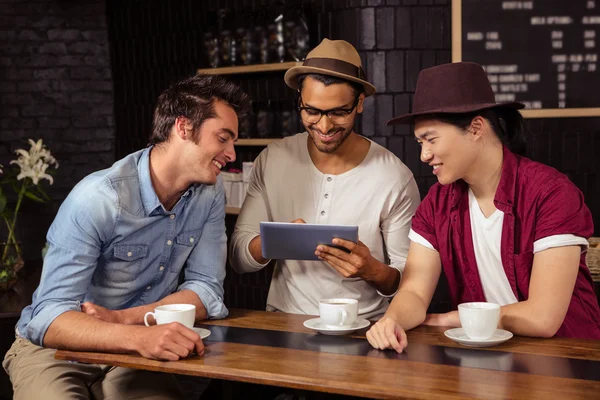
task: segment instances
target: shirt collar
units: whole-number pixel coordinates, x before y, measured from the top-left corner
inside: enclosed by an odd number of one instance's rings
[[[501,176],[495,195],[494,202],[498,209],[504,212],[514,207],[515,192],[517,177],[517,165],[518,163],[516,155],[511,152],[506,146],[503,146],[503,160]]]
[[[159,207],[161,207],[160,201],[153,187],[153,186],[150,174],[150,153],[153,147],[151,146],[144,150],[138,163],[138,173],[141,197],[145,213],[149,215]]]
[[[514,207],[516,181],[517,179],[517,167],[518,163],[517,158],[506,146],[503,146],[503,162],[500,180],[495,195],[494,202],[498,209],[505,212]],[[469,188],[467,183],[461,179],[452,184],[453,188],[451,192],[452,200],[452,209],[457,208],[463,196],[461,195],[468,193]]]

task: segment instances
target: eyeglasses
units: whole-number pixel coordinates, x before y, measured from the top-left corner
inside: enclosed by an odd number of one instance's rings
[[[317,124],[325,114],[328,117],[332,124],[337,125],[342,125],[346,123],[350,120],[350,115],[357,106],[360,96],[357,96],[351,108],[347,109],[343,108],[336,108],[327,110],[323,110],[315,108],[302,106],[301,96],[298,101],[298,109],[302,120],[308,124]]]

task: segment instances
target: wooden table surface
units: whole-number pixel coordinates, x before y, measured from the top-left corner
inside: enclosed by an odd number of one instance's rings
[[[329,336],[318,334],[303,326],[303,322],[313,316],[243,310],[231,310],[227,319],[206,321],[199,325],[211,330],[211,336],[205,339],[206,352],[203,357],[194,356],[175,362],[164,362],[145,359],[141,356],[58,350],[55,356],[59,359],[111,365],[324,392],[376,398],[444,398],[453,399],[476,398],[497,399],[520,398],[550,398],[563,399],[600,398],[600,341],[555,338],[543,339],[515,337],[498,346],[482,349],[467,348],[455,343],[443,335],[445,329],[436,327],[420,327],[408,332],[409,346],[403,354],[372,349],[364,337],[366,329],[344,336]]]

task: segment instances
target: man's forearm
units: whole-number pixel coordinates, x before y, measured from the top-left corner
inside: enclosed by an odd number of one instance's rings
[[[251,240],[248,246],[249,252],[256,262],[263,264],[267,263],[269,260],[262,257],[262,252],[261,237],[262,236],[258,235]]]
[[[198,321],[207,319],[207,311],[202,302],[196,293],[190,290],[181,290],[183,291],[176,292],[164,298],[157,302],[145,305],[117,311],[120,321],[125,324],[144,324],[144,315],[148,312],[154,312],[155,308],[161,305],[174,304],[192,304],[196,306],[196,314],[195,319]]]
[[[553,310],[547,310],[541,305],[537,307],[529,301],[523,301],[501,307],[501,313],[500,317],[499,328],[507,330],[517,335],[535,337],[553,337],[562,324],[557,322],[557,318],[548,314]]]
[[[404,330],[408,330],[420,325],[425,321],[428,305],[425,305],[419,296],[409,291],[400,290],[395,297],[385,314],[387,316],[397,321]]]
[[[380,292],[386,295],[392,294],[397,290],[400,283],[401,273],[396,269],[373,258],[371,262],[375,263],[373,270],[374,272],[364,279]]]
[[[149,329],[141,326],[135,326],[106,322],[77,311],[68,311],[57,317],[48,328],[43,339],[43,346],[49,348],[83,351],[97,351],[121,353],[132,353],[138,351],[138,345],[141,329]]]

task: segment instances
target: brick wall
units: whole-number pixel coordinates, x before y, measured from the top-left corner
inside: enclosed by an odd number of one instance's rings
[[[60,164],[53,186],[47,187],[53,203],[40,206],[30,201],[24,202],[19,220],[19,236],[24,245],[27,258],[39,258],[39,252],[45,240],[45,234],[61,202],[76,183],[91,172],[111,165],[114,160],[114,126],[113,93],[106,20],[105,2],[101,0],[0,0],[0,147],[0,164],[7,166],[17,148],[28,148],[27,138],[43,139]],[[5,234],[0,230],[0,238]]]

